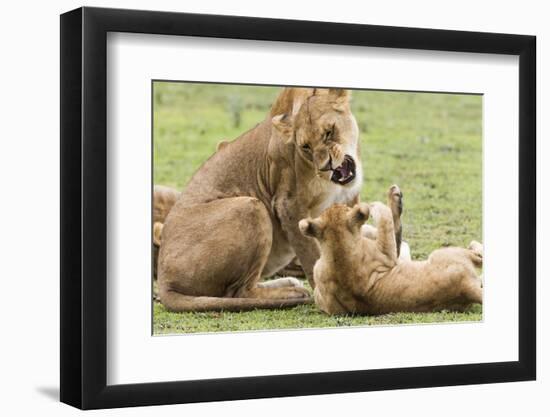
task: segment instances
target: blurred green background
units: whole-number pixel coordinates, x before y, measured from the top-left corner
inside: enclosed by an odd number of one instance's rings
[[[444,246],[465,246],[474,239],[482,242],[482,96],[472,95],[353,90],[351,103],[360,131],[364,183],[360,198],[365,201],[384,200],[387,188],[396,182],[404,193],[403,238],[410,244],[413,259],[424,259],[435,249]],[[154,183],[168,185],[182,191],[193,173],[215,150],[220,140],[232,140],[264,119],[280,89],[275,87],[184,83],[155,81],[153,87]],[[327,317],[311,305],[289,310],[234,313],[168,313],[159,303],[154,304],[154,333],[166,333],[250,330],[280,328],[291,328],[481,320],[481,306],[475,306],[467,313],[394,314],[376,317]]]

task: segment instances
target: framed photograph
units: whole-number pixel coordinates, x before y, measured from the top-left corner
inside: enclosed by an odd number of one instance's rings
[[[61,402],[88,409],[534,380],[536,376],[536,254],[535,37],[531,36],[227,16],[93,8],[82,8],[61,15]]]

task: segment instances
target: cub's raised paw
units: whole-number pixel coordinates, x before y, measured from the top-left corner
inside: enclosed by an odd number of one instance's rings
[[[403,209],[403,194],[398,185],[393,184],[388,191],[388,204],[394,214],[401,216]]]

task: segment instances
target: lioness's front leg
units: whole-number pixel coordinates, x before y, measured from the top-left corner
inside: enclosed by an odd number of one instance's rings
[[[308,216],[304,207],[306,205],[300,205],[296,203],[292,203],[285,199],[277,201],[275,208],[278,217],[282,228],[287,237],[288,241],[292,247],[301,263],[304,272],[312,288],[315,288],[313,277],[313,268],[320,255],[317,243],[312,239],[304,236],[300,231],[298,225],[299,220]]]
[[[261,274],[270,253],[272,242],[272,229],[271,216],[263,204],[258,199],[250,197],[235,197],[215,200],[209,202],[187,206],[176,204],[168,216],[164,226],[159,258],[159,275],[158,279],[160,300],[169,311],[204,311],[215,310],[240,311],[258,308],[273,308],[290,307],[309,302],[309,291],[298,286],[286,286],[278,287],[259,285]]]

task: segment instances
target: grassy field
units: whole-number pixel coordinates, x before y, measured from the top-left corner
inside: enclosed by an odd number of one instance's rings
[[[413,258],[422,259],[437,247],[453,245],[464,246],[474,239],[482,242],[482,96],[370,91],[354,91],[351,105],[361,131],[364,184],[360,197],[365,201],[382,200],[389,185],[398,183],[404,194],[403,237],[410,244]],[[181,190],[201,163],[213,153],[218,142],[224,139],[233,139],[263,119],[280,88],[156,82],[154,88],[154,183],[168,185]],[[339,326],[464,321],[481,320],[481,306],[476,306],[466,313],[445,312],[425,314],[392,314],[375,317],[329,317],[319,312],[313,305],[278,311],[257,311],[238,313],[169,313],[159,303],[154,304],[154,334],[223,331],[239,331],[280,328],[329,327]]]

